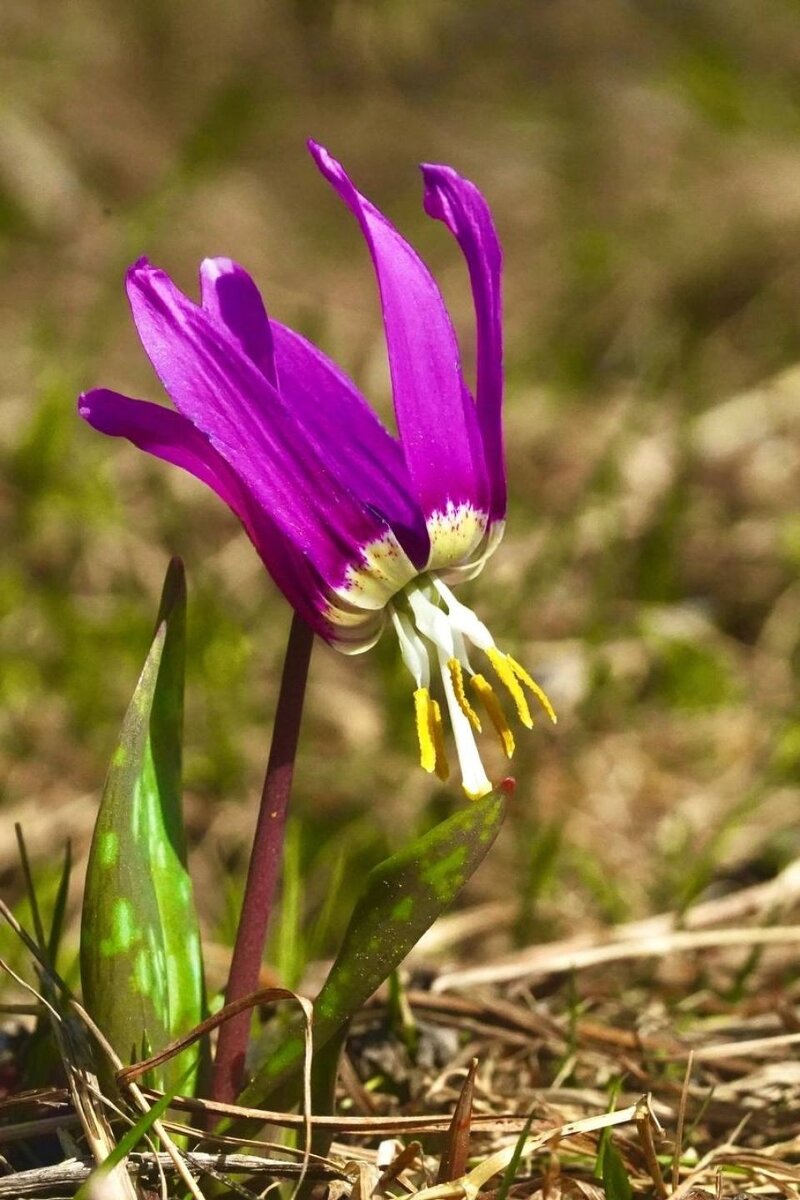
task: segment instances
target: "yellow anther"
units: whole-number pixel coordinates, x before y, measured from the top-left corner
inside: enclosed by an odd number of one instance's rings
[[[517,677],[512,668],[509,658],[495,647],[491,647],[485,651],[496,673],[508,691],[514,701],[520,721],[527,728],[532,728],[533,722],[524,692],[523,692]]]
[[[414,693],[415,718],[416,728],[420,750],[420,763],[423,769],[431,773],[437,768],[437,749],[435,744],[431,718],[431,708],[433,702],[426,688],[419,688]]]
[[[481,732],[481,722],[465,693],[462,665],[458,658],[452,657],[447,664],[455,695],[459,706],[474,730],[479,733]]]
[[[471,686],[481,700],[501,741],[506,757],[511,758],[515,748],[515,741],[499,700],[491,686],[483,675],[477,674],[470,679]]]
[[[415,721],[420,751],[420,762],[423,769],[430,773],[434,772],[445,782],[449,776],[449,767],[445,750],[440,706],[437,701],[431,698],[427,688],[419,688],[414,693]]]
[[[527,686],[536,698],[553,724],[557,724],[557,716],[549,698],[542,688],[538,685],[523,667],[511,656],[507,654],[506,659],[515,675]]]
[[[429,712],[430,720],[430,732],[435,750],[435,768],[437,776],[444,782],[449,778],[450,771],[445,749],[440,704],[435,700],[431,700]]]

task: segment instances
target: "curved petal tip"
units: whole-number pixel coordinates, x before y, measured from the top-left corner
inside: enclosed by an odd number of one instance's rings
[[[128,267],[125,274],[126,280],[130,280],[140,273],[157,270],[147,256],[140,256]]]
[[[321,144],[309,138],[307,142],[307,147],[316,165],[322,174],[330,181],[336,181],[340,183],[347,183],[351,188],[352,185],[341,163]]]

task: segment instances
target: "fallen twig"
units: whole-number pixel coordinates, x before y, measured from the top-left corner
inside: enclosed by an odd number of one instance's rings
[[[84,1182],[97,1167],[93,1160],[73,1160],[0,1177],[0,1197],[24,1197],[52,1193],[57,1188],[63,1186],[77,1186]],[[299,1179],[304,1168],[302,1163],[241,1154],[186,1152],[185,1162],[193,1169],[200,1172],[210,1168],[217,1172],[239,1175],[269,1176],[282,1179]],[[132,1153],[126,1160],[127,1172],[135,1179],[156,1175],[160,1172],[171,1176],[179,1172],[169,1153]],[[322,1180],[347,1179],[346,1173],[328,1165],[313,1163],[306,1168],[306,1177]]]

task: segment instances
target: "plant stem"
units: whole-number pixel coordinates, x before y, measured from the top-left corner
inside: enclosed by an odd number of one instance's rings
[[[234,1002],[258,987],[266,936],[282,860],[286,821],[313,638],[313,633],[301,617],[294,615],[289,635],[274,722],[271,745],[225,998],[226,1003]],[[212,1096],[215,1101],[232,1104],[242,1089],[246,1054],[252,1013],[248,1010],[232,1018],[220,1027],[212,1080]]]

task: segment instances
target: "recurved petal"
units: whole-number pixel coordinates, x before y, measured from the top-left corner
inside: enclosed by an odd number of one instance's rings
[[[162,460],[178,466],[206,484],[219,496],[240,520],[269,572],[290,603],[320,636],[332,641],[336,633],[325,616],[329,603],[321,581],[310,566],[268,517],[255,506],[233,470],[203,435],[182,415],[162,406],[126,396],[108,389],[93,389],[79,397],[79,413],[92,427],[105,434],[125,438],[142,450]]]
[[[78,408],[80,416],[99,432],[112,436],[125,438],[144,451],[182,468],[212,488],[237,515],[241,517],[241,490],[239,481],[226,462],[211,446],[206,438],[178,413],[160,405],[129,397],[109,389],[98,388],[87,391],[79,397]]]
[[[141,261],[128,274],[128,293],[137,329],[147,354],[175,406],[210,442],[233,470],[256,505],[311,564],[328,588],[351,594],[356,607],[380,608],[389,595],[417,573],[383,518],[362,502],[346,483],[350,464],[343,448],[347,435],[326,444],[312,438],[271,384],[223,325],[181,293],[165,273]],[[380,560],[380,586],[372,586]]]
[[[262,371],[268,380],[275,386],[276,377],[271,327],[260,292],[252,278],[244,268],[229,258],[217,257],[204,259],[200,268],[201,300],[203,308],[226,327],[245,353]]]
[[[484,511],[487,503],[485,470],[474,405],[463,390],[457,342],[441,293],[426,266],[391,223],[356,189],[341,165],[320,146],[310,141],[309,146],[318,167],[357,218],[370,250],[380,289],[396,415],[405,458],[426,518],[465,505]]]
[[[442,221],[457,239],[466,259],[471,283],[477,323],[477,379],[476,400],[490,489],[490,517],[492,522],[502,519],[506,510],[506,481],[502,429],[503,361],[501,276],[502,268],[502,251],[488,204],[476,186],[448,166],[423,164],[422,169],[425,186],[424,205],[429,215]]]

